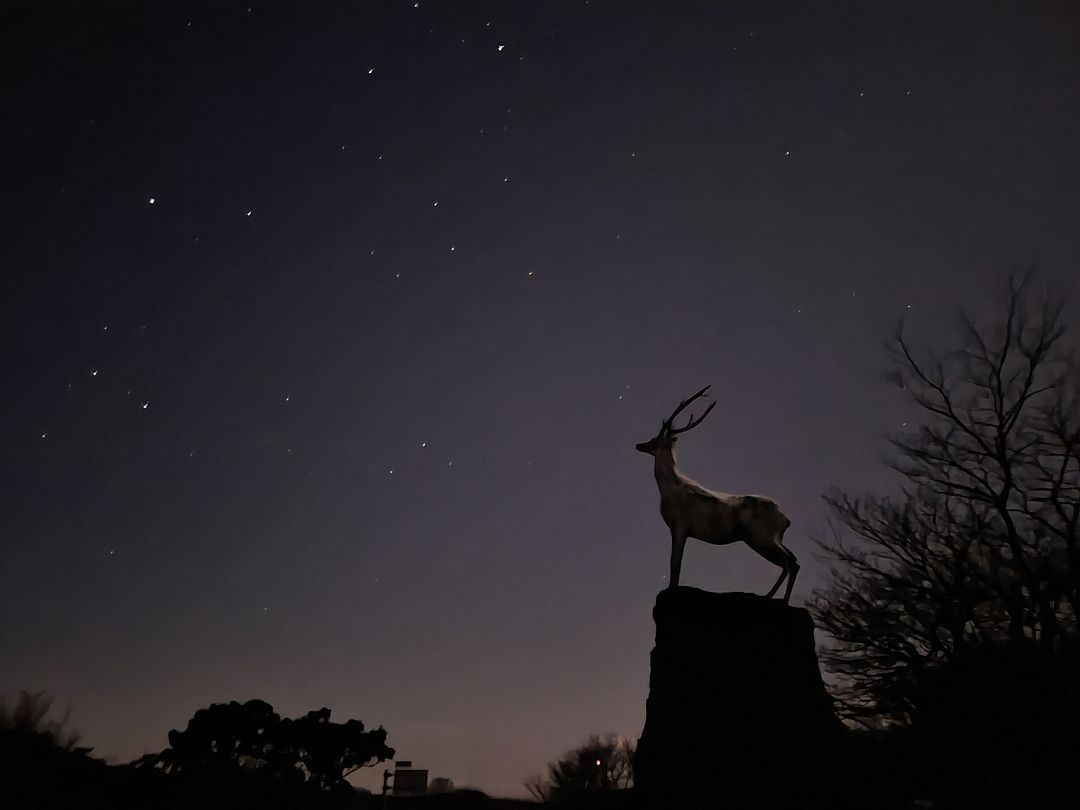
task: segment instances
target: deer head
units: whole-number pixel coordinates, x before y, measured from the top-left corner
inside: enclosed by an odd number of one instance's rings
[[[663,420],[661,427],[657,435],[648,441],[636,444],[636,449],[647,454],[654,455],[661,450],[670,450],[677,440],[677,436],[697,426],[702,422],[715,406],[716,402],[712,402],[701,416],[697,419],[691,414],[687,423],[679,428],[673,428],[673,421],[686,407],[696,400],[705,396],[711,385],[707,385],[690,397],[682,401],[667,419]]]

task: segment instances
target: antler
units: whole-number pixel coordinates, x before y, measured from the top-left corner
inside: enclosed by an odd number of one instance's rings
[[[677,429],[672,429],[672,422],[689,404],[705,395],[711,385],[706,386],[688,398],[682,401],[679,405],[663,423],[661,431],[673,436],[688,431],[702,422],[716,405],[715,401],[711,403],[702,416],[695,420],[693,414],[691,413],[688,423],[682,427]]]

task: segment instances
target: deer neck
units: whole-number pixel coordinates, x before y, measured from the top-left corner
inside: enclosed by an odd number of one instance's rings
[[[667,493],[678,487],[680,476],[676,469],[673,453],[669,448],[668,450],[659,450],[655,453],[654,474],[659,489],[662,495]]]

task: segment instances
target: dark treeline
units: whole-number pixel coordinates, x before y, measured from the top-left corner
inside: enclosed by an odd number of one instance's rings
[[[294,808],[381,808],[383,799],[354,788],[345,778],[359,768],[385,762],[394,756],[382,728],[367,731],[361,721],[332,722],[330,709],[317,709],[297,718],[281,717],[267,702],[256,700],[215,704],[196,712],[185,729],[168,732],[169,747],[128,764],[111,766],[91,755],[91,749],[79,746],[78,736],[67,729],[64,720],[49,720],[50,702],[42,693],[23,693],[12,709],[0,712],[0,807],[21,810],[61,808],[84,810],[139,808],[161,808],[165,810],[193,810],[197,808],[277,809]],[[452,794],[393,799],[396,808],[512,807],[515,803],[490,799],[477,791],[459,791]]]

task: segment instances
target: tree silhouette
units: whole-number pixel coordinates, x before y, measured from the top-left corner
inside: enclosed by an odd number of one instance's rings
[[[951,353],[920,357],[901,330],[892,345],[890,377],[909,397],[917,414],[910,429],[890,439],[897,456],[892,464],[905,481],[901,497],[856,497],[835,491],[825,498],[835,519],[831,535],[818,542],[832,568],[827,585],[813,594],[809,606],[830,639],[821,652],[847,717],[873,725],[898,724],[920,730],[928,752],[964,751],[984,765],[1008,751],[1000,765],[1016,771],[1022,759],[1029,775],[1051,762],[1068,742],[1061,730],[1080,718],[1080,669],[1077,665],[1080,492],[1080,376],[1071,358],[1061,299],[1032,293],[1030,281],[1013,281],[999,321],[986,322],[963,316],[961,344]]]
[[[545,803],[562,806],[571,806],[582,803],[602,793],[632,787],[633,781],[632,761],[634,750],[632,741],[610,735],[603,738],[594,735],[583,745],[565,754],[555,762],[549,764],[547,776],[534,775],[525,781],[525,787],[534,798]]]
[[[322,791],[344,788],[346,776],[361,767],[378,763],[394,757],[394,750],[385,745],[386,733],[382,728],[367,731],[358,719],[341,724],[330,721],[331,709],[323,708],[294,719],[280,717],[264,700],[250,700],[244,703],[213,704],[196,712],[184,731],[169,731],[170,747],[139,762],[140,767],[153,767],[171,774],[184,774],[213,779],[222,779],[241,773],[257,774],[291,786],[303,785]]]
[[[898,455],[893,466],[908,480],[902,498],[854,498],[836,491],[825,498],[839,526],[820,545],[832,563],[831,582],[812,597],[811,608],[834,642],[823,650],[824,662],[839,676],[848,716],[903,716],[912,711],[913,688],[923,673],[1001,642],[1036,644],[1050,653],[1074,642],[1077,635],[1077,574],[1080,570],[1080,418],[1077,371],[1067,354],[1061,304],[1045,296],[1036,306],[1027,284],[1013,282],[1001,323],[987,325],[963,318],[964,338],[958,350],[943,358],[919,359],[901,331],[893,345],[890,377],[904,389],[923,417],[911,430],[890,440]],[[860,542],[846,543],[844,528]]]

